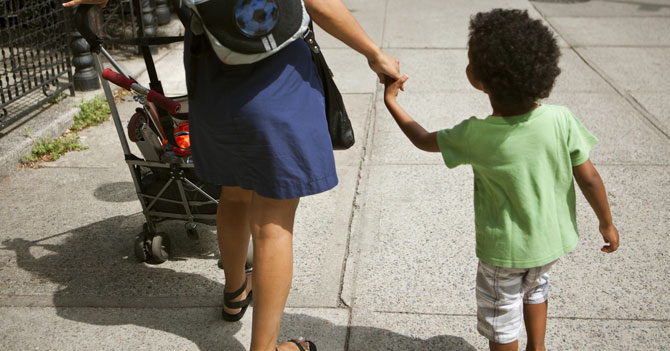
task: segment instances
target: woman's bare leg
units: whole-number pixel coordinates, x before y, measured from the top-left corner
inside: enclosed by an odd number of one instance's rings
[[[251,351],[275,351],[281,321],[285,305],[291,285],[292,278],[293,258],[292,236],[296,209],[300,199],[279,200],[266,198],[254,193],[251,204],[250,222],[254,243],[254,297]]]
[[[225,292],[233,292],[237,290],[244,284],[245,278],[245,264],[247,256],[250,234],[249,221],[248,219],[253,191],[247,190],[237,187],[222,187],[220,201],[217,210],[217,222],[218,242],[221,255],[221,259],[226,281],[225,288]],[[252,289],[250,280],[247,286],[247,293],[243,293],[237,298],[232,301],[240,301],[246,298],[248,291]],[[224,310],[228,313],[233,314],[239,313],[240,309],[230,309],[224,306]]]

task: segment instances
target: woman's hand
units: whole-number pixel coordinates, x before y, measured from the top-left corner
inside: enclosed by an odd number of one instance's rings
[[[400,73],[399,65],[399,61],[394,57],[380,50],[376,55],[368,59],[368,63],[371,69],[378,75],[380,83],[385,84],[385,76],[390,77],[393,81],[397,81],[402,77]],[[400,86],[400,90],[404,91],[404,86],[402,83]]]
[[[76,6],[81,4],[94,5],[98,5],[102,8],[106,7],[108,0],[73,0],[62,4],[65,7],[71,7]]]
[[[384,84],[384,76],[390,76],[394,81],[401,78],[398,60],[382,51],[379,47],[365,32],[341,0],[305,0],[305,5],[309,14],[314,22],[327,32],[367,58],[369,66],[378,76],[380,83]]]

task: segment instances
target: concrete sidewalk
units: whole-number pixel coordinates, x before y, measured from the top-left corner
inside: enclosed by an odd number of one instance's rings
[[[565,256],[552,270],[547,341],[550,350],[666,350],[670,340],[670,267],[668,235],[670,231],[670,71],[670,0],[561,2],[557,1],[495,0],[345,0],[372,38],[400,60],[402,71],[411,77],[400,101],[417,120],[432,130],[449,127],[474,114],[483,118],[491,112],[486,96],[471,88],[465,76],[468,19],[474,13],[501,6],[527,9],[556,31],[563,53],[559,80],[547,103],[566,104],[600,140],[590,157],[603,176],[622,243],[617,254],[602,255],[596,219],[583,197],[578,195],[578,219],[582,237],[576,252]],[[363,58],[319,30],[317,36],[342,91],[358,138],[353,149],[336,152],[340,185],[331,191],[301,200],[295,231],[294,281],[279,339],[303,335],[316,342],[320,350],[487,350],[487,341],[476,332],[474,229],[472,203],[472,173],[468,167],[446,170],[439,155],[418,152],[397,128],[381,101],[381,88]],[[163,222],[158,229],[170,234],[175,252],[171,260],[160,265],[136,263],[131,246],[144,221],[112,122],[81,132],[89,150],[71,153],[39,169],[25,169],[1,178],[0,259],[0,350],[245,350],[250,337],[251,312],[239,323],[226,323],[219,319],[224,276],[216,266],[218,251],[213,227],[200,226],[201,241],[187,239],[182,222]],[[170,95],[185,93],[180,46],[175,46],[157,60],[159,76]],[[118,105],[122,118],[129,118],[137,104],[129,100]]]

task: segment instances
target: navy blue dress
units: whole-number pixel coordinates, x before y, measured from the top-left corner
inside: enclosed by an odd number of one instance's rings
[[[189,118],[190,138],[194,165],[198,178],[207,182],[224,186],[235,186],[255,191],[261,196],[278,199],[296,198],[318,193],[331,189],[338,184],[332,146],[326,123],[324,94],[320,78],[312,61],[309,49],[305,42],[299,39],[277,53],[259,62],[245,65],[226,65],[219,60],[209,46],[205,45],[192,55],[191,50],[194,39],[187,30],[184,53],[184,61],[189,89]]]

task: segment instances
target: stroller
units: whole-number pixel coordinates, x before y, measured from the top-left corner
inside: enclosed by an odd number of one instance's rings
[[[102,45],[102,40],[92,31],[89,21],[89,12],[94,5],[79,5],[74,16],[75,27],[90,44],[96,70],[101,78],[103,88],[120,141],[146,221],[140,234],[136,236],[134,243],[134,253],[138,261],[159,264],[169,259],[172,250],[169,235],[157,231],[156,223],[165,220],[184,220],[187,236],[195,240],[199,237],[197,223],[215,225],[220,187],[202,182],[196,177],[188,146],[188,96],[164,97],[161,83],[158,79],[149,46],[166,44],[181,41],[184,37],[140,38],[132,40],[133,44],[140,46],[150,79],[150,89],[143,87],[123,70]],[[127,139],[116,105],[113,94],[108,81],[131,92],[140,105],[130,119],[127,128]],[[142,155],[138,157],[131,152],[128,139],[136,144]],[[100,55],[104,56],[116,70],[104,69]],[[246,263],[250,267],[251,253]]]

